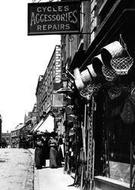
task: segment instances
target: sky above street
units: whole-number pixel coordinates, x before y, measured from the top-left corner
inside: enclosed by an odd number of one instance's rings
[[[2,117],[2,131],[5,132],[13,130],[18,124],[24,122],[24,115],[31,111],[36,101],[35,93],[39,75],[44,74],[46,68],[48,64],[55,47],[55,45],[60,44],[60,35],[52,35],[30,36],[27,35],[27,4],[32,2],[32,0],[13,0],[11,1],[1,1],[0,22],[0,84],[0,113]]]

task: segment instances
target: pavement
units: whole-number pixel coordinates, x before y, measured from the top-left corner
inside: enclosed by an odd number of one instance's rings
[[[49,168],[49,160],[47,160],[46,163],[46,167],[42,168],[43,169],[38,169],[34,168],[34,190],[66,190],[78,190],[78,188],[72,185],[74,182],[74,180],[72,176],[64,172],[64,168],[63,167],[59,168]]]

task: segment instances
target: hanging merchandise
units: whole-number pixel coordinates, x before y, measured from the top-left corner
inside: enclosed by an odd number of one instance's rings
[[[114,69],[108,67],[104,65],[103,65],[102,69],[103,75],[104,75],[106,80],[108,81],[112,81],[116,79],[117,77],[117,75]]]
[[[134,113],[133,105],[129,97],[125,100],[125,101],[123,109],[121,114],[120,114],[122,121],[126,124],[133,124],[135,121],[135,111]]]
[[[130,69],[133,64],[133,58],[129,56],[125,57],[122,57],[114,58],[111,60],[111,64],[113,68],[116,72],[118,75],[124,75],[128,74],[129,69]]]
[[[87,68],[92,77],[95,78],[97,77],[97,75],[94,69],[93,64],[91,64],[87,66]]]
[[[130,55],[127,49],[126,43],[125,43],[120,34],[120,41],[115,41],[107,45],[101,49],[101,56],[104,64],[107,68],[115,71],[117,75],[124,75],[128,74],[129,69],[132,67],[133,63],[133,59]]]
[[[93,94],[94,93],[98,92],[98,91],[101,87],[102,86],[99,82],[98,84],[91,83],[86,86],[81,90],[80,91],[80,95],[85,98],[88,99],[90,99]]]
[[[67,105],[65,108],[66,114],[68,114],[68,115],[73,113],[73,111],[74,105]]]
[[[131,88],[131,92],[129,98],[130,102],[131,100],[132,108],[135,116],[135,87],[133,83],[133,88]]]
[[[130,99],[134,106],[135,104],[135,86],[131,91]]]
[[[86,84],[91,81],[92,81],[92,77],[88,69],[87,69],[83,71],[82,70],[81,75],[82,81]]]
[[[97,55],[99,56],[95,56],[92,60],[90,64],[86,67],[86,69],[81,72],[80,73],[79,68],[75,68],[74,71],[75,84],[78,90],[79,90],[83,89],[86,85],[90,84],[90,85],[90,86],[94,86],[92,85],[91,84],[93,81],[93,79],[97,77],[102,75],[103,76],[102,72],[102,68],[103,64],[101,60],[100,59],[101,55]]]
[[[115,70],[118,75],[124,75],[128,74],[129,69],[132,67],[133,63],[134,62],[132,57],[130,55],[127,49],[127,46],[123,39],[121,35],[120,36],[120,40],[123,47],[122,51],[121,49],[121,54],[119,55],[116,54],[112,59],[111,61],[111,65],[114,70]]]
[[[103,75],[102,70],[103,62],[101,56],[101,54],[100,54],[96,56],[92,59],[92,64],[91,64],[93,68],[94,72],[94,74],[95,72],[97,77]],[[89,69],[90,64],[89,66],[88,64],[87,68]]]
[[[95,153],[95,142],[93,136],[93,115],[96,107],[95,105],[95,101],[93,96],[92,95],[91,102],[92,100],[91,104],[92,102],[91,109],[91,114],[92,115],[88,116],[88,122],[87,120],[88,124],[87,123],[88,131],[88,139],[87,143],[88,141],[87,148],[87,179],[89,183],[89,189],[91,190],[93,189],[94,175],[94,161],[95,157],[94,159]]]
[[[86,86],[85,85],[85,89],[84,87],[80,92],[80,94],[83,98],[90,99],[93,93],[94,89],[94,84],[90,84]]]
[[[93,66],[98,76],[99,75],[103,75],[107,81],[113,81],[117,76],[116,72],[110,67],[108,67],[110,66],[106,64],[106,60],[104,64],[104,62],[100,53],[99,55],[95,56],[92,60],[94,66]]]
[[[119,41],[115,41],[107,45],[101,49],[101,55],[104,65],[109,68],[112,69],[110,62],[112,58],[121,56],[122,52],[123,52],[123,48]]]
[[[85,85],[86,85],[92,81],[92,76],[88,69],[85,70],[81,72],[80,73],[79,68],[75,68],[77,69],[74,69],[75,83],[76,86],[78,90],[79,90],[83,89]]]
[[[79,68],[75,68],[74,70],[75,84],[78,90],[84,88],[84,82],[82,81],[81,74],[79,70]]]
[[[115,86],[111,87],[108,91],[108,94],[110,99],[113,100],[116,98],[118,98],[121,94],[121,88],[122,87]]]
[[[125,98],[124,99],[125,95],[126,94],[122,91],[122,87],[120,86],[113,85],[115,86],[112,86],[107,90],[108,96],[107,100],[108,104],[108,109],[107,113],[108,117],[112,117],[110,118],[118,116],[121,114],[122,107],[123,109],[123,101]]]
[[[102,60],[103,64],[102,70],[103,74],[104,75],[106,80],[108,81],[112,81],[117,78],[117,74],[115,70],[112,67],[110,63],[112,58],[116,55],[119,56],[122,50],[122,47],[118,41],[116,41],[114,42],[110,44],[109,44],[101,49],[101,57],[100,59]]]
[[[102,72],[102,68],[103,64],[101,60],[100,61],[100,57],[102,56],[98,55],[96,56],[92,59],[90,64],[86,66],[88,67],[83,71],[81,73],[81,77],[83,81],[83,82],[87,84],[89,82],[93,81],[93,79],[99,76],[103,75]]]

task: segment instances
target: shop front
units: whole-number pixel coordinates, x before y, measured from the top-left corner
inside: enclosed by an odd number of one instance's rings
[[[72,99],[74,102],[74,112],[76,116],[76,120],[77,124],[75,128],[75,133],[76,151],[78,147],[76,154],[76,166],[74,166],[75,172],[75,184],[79,184],[82,188],[91,189],[95,186],[95,188],[99,189],[97,176],[102,176],[105,181],[114,180],[113,182],[116,186],[116,181],[121,182],[120,188],[134,189],[135,185],[134,181],[135,175],[134,167],[135,161],[134,157],[135,143],[135,131],[134,127],[135,121],[135,80],[134,76],[135,74],[134,61],[135,57],[134,55],[135,43],[134,30],[132,26],[132,20],[135,16],[135,9],[131,8],[128,3],[126,9],[120,9],[119,15],[116,19],[115,10],[112,17],[109,18],[99,31],[95,39],[85,54],[86,58],[84,62],[79,64],[79,68],[76,63],[80,61],[76,56],[75,63],[73,62],[70,72],[75,74],[75,85],[74,92]]]

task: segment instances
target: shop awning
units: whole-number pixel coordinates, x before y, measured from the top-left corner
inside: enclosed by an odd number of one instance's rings
[[[54,131],[54,117],[50,115],[48,115],[48,116],[41,124],[38,128],[35,129],[41,132],[49,132],[49,133],[53,131]]]
[[[39,123],[32,129],[32,132],[38,131],[37,130],[44,121],[42,118]]]

